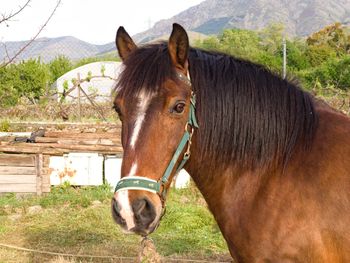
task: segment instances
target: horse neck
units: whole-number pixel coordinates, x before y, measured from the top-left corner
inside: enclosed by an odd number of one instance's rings
[[[248,215],[256,197],[257,197],[261,186],[263,177],[249,172],[241,174],[237,169],[230,167],[223,169],[218,169],[213,173],[211,168],[205,166],[205,160],[201,160],[198,164],[195,159],[195,154],[193,154],[193,158],[186,168],[206,201],[209,209],[213,215],[231,251],[231,254],[239,263],[242,259],[238,252],[243,252],[245,248],[245,234],[244,230],[240,229],[242,220]],[[211,171],[209,175],[206,171]],[[232,249],[237,247],[237,251]]]

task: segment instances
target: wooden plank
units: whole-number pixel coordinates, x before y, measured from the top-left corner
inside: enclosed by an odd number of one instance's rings
[[[0,174],[0,184],[35,184],[36,182],[36,175],[21,175],[15,174],[17,175],[10,174],[6,175],[4,174]]]
[[[43,167],[41,170],[41,174],[44,175],[50,174],[49,173],[50,169],[47,165],[47,167]]]
[[[35,193],[36,191],[36,185],[35,183],[33,184],[0,184],[0,193],[12,192],[15,193]]]
[[[0,152],[9,153],[39,153],[51,155],[63,155],[64,153],[75,152],[94,152],[108,154],[115,154],[120,153],[123,151],[122,147],[118,146],[86,145],[67,145],[53,144],[39,143],[31,144],[23,143],[19,143],[11,146],[0,146]]]
[[[36,191],[37,195],[42,195],[42,177],[43,159],[43,154],[37,154],[35,160],[36,158]]]
[[[0,137],[29,137],[31,136],[31,132],[0,132]]]
[[[48,155],[44,155],[43,164],[44,167],[48,167],[50,162],[50,156]]]
[[[35,157],[32,155],[14,154],[0,154],[0,166],[23,166],[34,167],[34,163]]]
[[[36,175],[36,168],[34,167],[23,167],[5,166],[0,166],[0,174],[5,175],[12,175],[10,174],[16,175],[14,174],[21,175]]]
[[[93,133],[70,132],[57,132],[49,131],[45,132],[45,137],[68,138],[74,138],[93,139],[100,139],[98,138],[111,139],[113,138],[118,139],[120,136],[120,130],[116,131],[118,132],[113,132]]]
[[[0,145],[0,152],[9,153],[32,153],[30,154],[41,153],[51,155],[61,155],[64,153],[69,152],[62,149],[53,149],[45,147],[38,147],[32,146],[35,144],[19,143],[21,144],[9,145]]]
[[[36,147],[44,149],[45,148],[59,149],[74,150],[79,151],[98,152],[117,152],[122,151],[122,147],[118,146],[112,146],[92,145],[69,145],[54,143],[34,143],[36,144],[31,144],[31,147],[36,148]],[[28,144],[24,143],[19,143],[16,145],[21,146],[25,146]],[[1,151],[1,146],[0,149]]]
[[[49,184],[43,184],[42,188],[42,192],[45,193],[47,193],[51,191],[51,185]]]
[[[51,137],[36,137],[35,140],[36,143],[52,143],[76,145],[105,145],[110,146],[117,145],[117,146],[121,145],[119,137],[118,139],[106,139],[102,138],[98,139],[88,139],[78,138],[76,139]]]
[[[42,180],[43,186],[46,184],[50,185],[50,175],[49,174],[45,174],[44,176],[43,174]]]

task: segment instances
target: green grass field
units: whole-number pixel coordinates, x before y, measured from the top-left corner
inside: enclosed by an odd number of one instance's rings
[[[104,259],[84,257],[80,258],[62,257],[52,256],[38,253],[26,252],[0,247],[0,262],[134,262],[140,250],[140,244],[141,238],[135,235],[124,235],[112,220],[110,209],[110,200],[112,195],[108,186],[75,188],[66,185],[58,188],[53,188],[51,193],[41,197],[31,196],[17,197],[13,194],[4,195],[0,197],[0,243],[44,251],[77,254],[85,254],[98,256],[112,256]],[[204,201],[195,187],[183,190],[171,190],[167,203],[167,212],[156,232],[150,236],[154,243],[158,252],[163,258],[163,262],[184,262],[189,259],[206,260],[210,262],[229,261],[230,257],[224,240],[213,218],[207,209]],[[43,209],[34,213],[29,208],[35,205],[40,205]],[[120,259],[116,257],[132,257],[129,259]],[[93,204],[97,199],[101,204]]]

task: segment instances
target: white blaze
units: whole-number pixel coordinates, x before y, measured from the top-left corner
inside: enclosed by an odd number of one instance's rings
[[[137,115],[134,128],[132,134],[130,142],[130,145],[134,150],[136,142],[138,138],[143,122],[145,118],[146,112],[153,95],[150,93],[146,93],[145,91],[141,91],[138,97],[137,111]]]
[[[118,192],[118,194],[116,200],[121,208],[120,213],[121,217],[126,221],[127,229],[129,230],[135,227],[134,216],[134,214],[132,208],[130,204],[128,193],[128,190],[122,190]],[[137,168],[137,164],[138,163],[134,162],[131,167],[129,174],[126,176],[135,176]]]
[[[141,91],[137,98],[138,98],[136,118],[135,124],[132,133],[130,141],[130,148],[134,149],[145,118],[148,107],[153,96],[153,94],[149,92]],[[126,221],[127,229],[129,230],[135,227],[134,214],[130,203],[128,190],[120,190],[117,194],[116,200],[121,207],[120,214],[122,218]],[[132,165],[129,172],[127,176],[130,177],[137,175],[137,162],[135,161]]]

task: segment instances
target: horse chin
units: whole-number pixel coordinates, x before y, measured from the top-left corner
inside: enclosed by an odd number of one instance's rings
[[[128,230],[124,228],[122,228],[122,230],[123,234],[132,235],[130,234],[135,234],[140,236],[145,237],[154,232],[157,227],[153,227],[148,229],[143,230],[142,228],[142,230],[137,228],[136,226],[135,228]]]
[[[145,237],[152,233],[157,229],[160,224],[160,220],[155,220],[155,221],[151,223],[149,227],[146,229],[141,229],[140,227],[136,226],[130,229],[127,229],[127,227],[123,225],[120,225],[122,233],[125,234],[129,235],[136,234]]]

